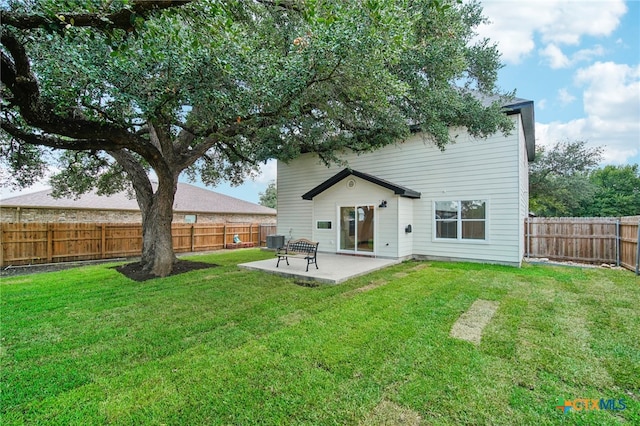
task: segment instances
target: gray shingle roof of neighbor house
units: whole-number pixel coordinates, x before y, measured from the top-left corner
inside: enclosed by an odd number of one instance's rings
[[[101,210],[140,211],[136,199],[129,199],[125,191],[111,196],[100,196],[93,192],[82,195],[79,199],[65,198],[56,199],[51,196],[51,189],[4,199],[0,201],[0,206],[5,207],[61,208]],[[175,212],[210,213],[231,213],[254,214],[275,215],[277,210],[249,202],[184,183],[179,183],[173,207]]]

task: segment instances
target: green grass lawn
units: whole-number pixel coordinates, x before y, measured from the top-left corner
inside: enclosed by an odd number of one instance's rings
[[[290,279],[237,268],[236,264],[273,256],[253,249],[193,257],[220,266],[142,283],[130,281],[107,265],[1,279],[1,424],[335,424],[392,424],[396,422],[454,425],[461,424],[640,424],[640,279],[626,271],[524,265],[523,269],[462,263],[408,262],[335,286],[301,287]],[[448,337],[452,325],[476,299],[499,301],[498,311],[485,329],[480,346]],[[581,398],[624,401],[625,410],[584,410],[564,414],[554,407],[561,401]]]

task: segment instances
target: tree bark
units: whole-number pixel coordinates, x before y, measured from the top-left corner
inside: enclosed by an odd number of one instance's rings
[[[151,202],[142,211],[143,245],[141,262],[143,270],[159,277],[163,277],[171,273],[174,264],[177,260],[173,249],[172,234],[173,205],[177,186],[177,177],[169,177],[159,178],[158,188],[151,198]]]

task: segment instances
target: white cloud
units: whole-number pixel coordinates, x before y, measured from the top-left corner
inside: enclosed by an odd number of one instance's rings
[[[561,50],[557,45],[553,44],[548,44],[544,49],[540,49],[539,53],[542,57],[547,59],[551,68],[554,69],[565,68],[570,67],[571,61]]]
[[[562,88],[558,90],[558,98],[559,102],[563,105],[567,105],[573,102],[576,98],[576,97],[572,95],[568,92],[566,88]]]
[[[538,51],[541,57],[546,60],[551,68],[554,69],[568,68],[579,62],[589,61],[598,56],[602,56],[605,52],[603,47],[598,45],[591,49],[582,49],[574,53],[570,58],[564,54],[560,48],[555,44],[551,43]]]
[[[583,106],[586,117],[565,122],[536,123],[536,135],[537,143],[547,146],[561,140],[585,140],[591,146],[601,146],[605,148],[603,154],[605,163],[623,164],[629,162],[630,158],[640,155],[640,65],[632,66],[610,62],[598,62],[588,67],[578,70],[575,77],[575,82],[578,87],[583,88]]]
[[[582,35],[599,36],[605,36],[611,34],[618,26],[622,15],[626,12],[627,8],[623,0],[591,1],[558,1],[535,2],[538,7],[552,6],[554,10],[553,18],[545,23],[540,29],[544,41],[577,45]]]
[[[638,128],[640,115],[640,65],[632,66],[625,64],[617,64],[613,62],[596,62],[595,64],[577,71],[575,79],[577,86],[586,87],[584,94],[584,103],[585,111],[588,115],[615,122],[617,126],[622,125]]]
[[[503,0],[484,0],[482,3],[484,11],[490,22],[479,27],[478,31],[481,37],[487,37],[498,43],[504,61],[511,63],[518,63],[535,49],[534,35],[538,34],[547,46],[541,52],[557,60],[562,59],[558,51],[558,45],[577,45],[583,36],[605,36],[610,34],[618,27],[621,18],[628,10],[623,0],[593,1],[579,1],[553,0],[516,2]]]
[[[536,104],[536,109],[544,110],[546,108],[547,104],[547,99],[540,99]]]
[[[601,45],[597,45],[590,49],[582,49],[576,52],[572,56],[572,63],[580,62],[589,61],[597,57],[605,55],[605,50]]]

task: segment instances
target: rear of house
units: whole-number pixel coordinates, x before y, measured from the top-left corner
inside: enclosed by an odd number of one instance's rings
[[[505,107],[515,125],[511,135],[495,134],[485,139],[472,138],[464,129],[451,129],[457,143],[448,145],[444,153],[417,133],[405,141],[362,155],[347,153],[340,158],[348,162],[348,168],[336,167],[326,168],[314,154],[306,154],[287,164],[278,162],[278,233],[288,238],[308,238],[320,242],[318,251],[405,259],[413,257],[446,260],[459,260],[520,265],[524,252],[524,220],[528,212],[528,163],[534,157],[533,102],[520,99]]]

